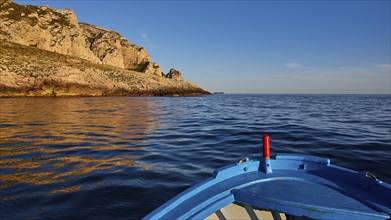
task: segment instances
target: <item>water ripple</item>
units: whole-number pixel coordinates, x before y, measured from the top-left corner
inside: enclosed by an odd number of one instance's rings
[[[330,158],[332,163],[357,170],[369,170],[381,179],[391,182],[391,175],[388,171],[391,142],[391,100],[389,95],[215,95],[196,97],[141,97],[67,98],[33,98],[1,99],[0,130],[0,163],[1,179],[0,183],[1,219],[52,218],[122,218],[139,219],[168,199],[195,183],[210,176],[214,169],[238,161],[244,157],[257,158],[261,153],[261,136],[267,132],[272,138],[272,153],[293,153],[310,154]]]

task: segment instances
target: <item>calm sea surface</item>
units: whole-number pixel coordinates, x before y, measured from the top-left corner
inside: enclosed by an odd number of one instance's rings
[[[76,218],[111,219],[120,218],[139,219],[175,195],[193,184],[210,176],[214,169],[236,162],[245,157],[256,159],[261,156],[261,136],[267,132],[271,137],[272,153],[294,153],[309,154],[330,158],[332,163],[356,170],[367,170],[386,182],[391,182],[390,162],[391,158],[391,95],[213,95],[196,97],[114,97],[92,98],[14,98],[0,99],[0,136],[0,219],[47,219]]]

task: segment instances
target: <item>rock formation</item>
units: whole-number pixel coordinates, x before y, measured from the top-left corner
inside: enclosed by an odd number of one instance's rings
[[[0,7],[0,39],[59,53],[79,57],[97,63],[104,64],[140,72],[145,72],[147,65],[151,62],[150,57],[144,48],[131,43],[118,33],[113,31],[83,23],[78,23],[75,13],[70,9],[56,10],[52,9],[47,6],[22,6],[7,0]]]
[[[0,0],[0,97],[27,96],[80,96],[125,95],[185,95],[208,94],[210,93],[189,82],[183,81],[181,72],[171,69],[167,76],[163,73],[159,64],[152,62],[147,52],[143,47],[132,44],[117,32],[83,23],[78,23],[75,13],[71,9],[55,10],[45,6],[24,6],[14,3],[10,0]]]
[[[165,77],[165,74],[163,73],[159,64],[153,62],[149,62],[146,66],[144,70],[142,70],[146,73],[147,73],[163,77]]]
[[[179,71],[173,68],[171,68],[169,72],[168,74],[167,72],[166,78],[170,78],[176,80],[183,80],[182,75],[183,74]]]
[[[95,56],[104,64],[110,65],[130,70],[133,70],[141,72],[145,72],[147,66],[150,62],[150,58],[146,50],[142,47],[132,44],[119,34],[116,32],[105,29],[84,23],[79,23],[82,32],[85,39],[85,47],[92,51]]]
[[[37,96],[147,96],[183,96],[205,94],[210,94],[197,86],[189,82],[173,80],[157,75],[146,73],[142,73],[111,66],[92,63],[84,59],[65,55],[5,41],[0,41],[0,97]]]
[[[0,5],[0,39],[9,41],[46,50],[63,54],[75,56],[97,63],[101,63],[100,61],[89,48],[86,47],[85,38],[82,33],[75,14],[72,10],[68,9],[60,10],[54,10],[46,6],[39,7],[35,6],[22,6],[7,0]]]

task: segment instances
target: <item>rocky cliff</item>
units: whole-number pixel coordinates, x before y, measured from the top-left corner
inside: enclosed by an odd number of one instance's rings
[[[197,86],[189,82],[182,80],[174,80],[149,73],[142,73],[102,64],[95,64],[84,59],[47,51],[6,41],[0,41],[0,70],[1,74],[0,83],[0,97],[37,96],[181,96],[205,94],[210,94]]]
[[[39,7],[33,6],[22,6],[7,0],[3,1],[0,7],[0,39],[9,41],[58,53],[76,56],[90,61],[96,63],[102,63],[96,55],[88,48],[86,40],[78,23],[75,13],[71,9],[58,10],[54,10],[46,6]]]
[[[4,95],[7,89],[13,88],[17,91],[29,91],[28,94],[39,94],[30,89],[21,89],[27,81],[21,79],[24,77],[28,78],[28,72],[38,76],[33,79],[38,80],[43,70],[51,70],[48,72],[56,75],[54,80],[50,74],[46,74],[43,84],[48,84],[47,77],[55,81],[57,90],[65,82],[79,83],[76,81],[63,78],[65,77],[84,78],[88,71],[91,78],[96,78],[89,67],[99,72],[106,73],[107,68],[119,74],[129,74],[133,77],[152,77],[162,83],[162,88],[167,89],[168,84],[164,84],[166,80],[181,82],[182,78],[169,73],[165,75],[157,63],[152,62],[146,50],[142,47],[131,43],[117,32],[112,31],[92,25],[78,22],[75,13],[70,9],[54,10],[47,6],[25,6],[19,5],[9,0],[0,0],[0,29],[1,53],[2,59],[0,64],[1,74],[0,85],[3,97],[11,94]],[[138,81],[125,81],[126,86],[119,86],[123,82],[119,80],[106,82],[100,77],[102,85],[97,85],[82,84],[88,88],[104,87],[106,92],[100,92],[96,94],[118,94],[118,86],[129,94],[134,91],[138,94],[141,90],[133,90],[138,87],[148,87],[148,85],[129,85]],[[73,56],[74,58],[67,57],[65,63],[50,58],[50,56],[60,58],[58,55],[43,52],[40,49],[65,55]],[[27,52],[32,54],[16,54],[20,61],[12,58],[8,53]],[[112,86],[116,92],[107,92],[106,83],[114,83]],[[40,61],[38,66],[28,61],[26,57]],[[153,89],[157,95],[158,86],[154,84]],[[18,78],[15,82],[11,82],[10,76]],[[175,87],[176,93],[179,94],[178,87]],[[56,65],[64,65],[60,69]],[[148,84],[150,80],[142,81]],[[66,63],[70,64],[65,69]],[[200,88],[192,84],[194,88]],[[71,95],[77,95],[76,91]],[[21,45],[29,46],[23,48]],[[176,83],[171,82],[171,86]],[[42,58],[47,60],[38,60]],[[70,61],[75,61],[75,64]]]
[[[151,62],[150,58],[146,50],[142,47],[132,44],[118,33],[92,25],[83,23],[79,23],[79,25],[82,35],[85,40],[85,47],[88,51],[93,53],[95,57],[97,57],[102,64],[106,64],[130,70],[133,70],[141,72],[148,72],[153,73],[160,76],[162,72],[159,65]],[[160,71],[157,73],[151,69],[147,68],[150,64],[155,67]]]

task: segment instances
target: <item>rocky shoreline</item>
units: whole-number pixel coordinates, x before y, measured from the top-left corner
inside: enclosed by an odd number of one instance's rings
[[[0,84],[0,97],[7,97],[62,96],[190,96],[206,94],[210,93],[188,81],[166,78],[152,74],[138,72],[100,64],[95,64],[83,59],[75,57],[60,54],[5,41],[0,41],[0,69],[1,73]]]
[[[142,47],[131,43],[118,33],[92,25],[78,22],[75,13],[69,9],[56,10],[46,6],[25,6],[16,4],[9,0],[5,0],[0,5],[0,97],[68,96],[185,96],[205,94],[211,94],[194,84],[184,80],[181,72],[172,68],[169,73],[163,74],[159,64],[152,62],[146,50]]]

